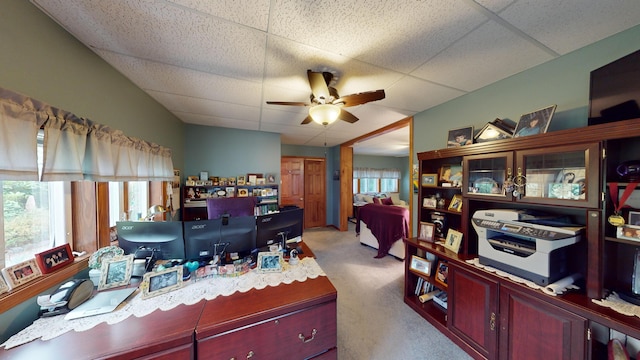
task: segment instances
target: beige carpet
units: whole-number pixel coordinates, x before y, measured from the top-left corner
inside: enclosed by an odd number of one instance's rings
[[[305,230],[303,237],[316,256],[319,263],[337,290],[338,296],[338,355],[339,360],[386,359],[471,359],[467,354],[410,308],[403,301],[403,284],[404,268],[402,262],[391,256],[375,260],[377,250],[360,244],[355,234],[355,225],[351,224],[348,232],[342,232],[329,228],[318,228]]]

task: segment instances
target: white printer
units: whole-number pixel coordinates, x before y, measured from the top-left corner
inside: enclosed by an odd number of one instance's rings
[[[480,264],[491,266],[498,269],[532,281],[541,286],[545,286],[567,275],[567,257],[570,246],[579,242],[585,226],[572,225],[565,219],[558,217],[536,215],[523,210],[501,209],[477,210],[472,217],[472,224],[478,235],[478,252]]]

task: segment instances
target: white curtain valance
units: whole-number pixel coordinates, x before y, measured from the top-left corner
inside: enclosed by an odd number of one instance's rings
[[[357,179],[358,178],[373,178],[396,179],[401,179],[401,174],[400,170],[396,169],[386,169],[364,168],[353,168],[353,177]]]
[[[0,88],[0,159],[0,180],[61,181],[91,180],[96,181],[173,181],[173,166],[170,149],[162,146],[124,135],[121,131],[112,130],[107,127],[8,90]],[[41,178],[38,173],[37,135],[41,126],[44,130]]]

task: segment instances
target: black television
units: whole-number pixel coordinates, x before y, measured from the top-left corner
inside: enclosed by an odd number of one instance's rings
[[[302,207],[292,209],[282,210],[279,212],[257,217],[257,230],[256,247],[260,249],[273,244],[278,244],[285,240],[287,243],[300,241],[303,233],[303,223],[304,215]]]
[[[183,227],[182,222],[178,221],[149,222],[145,221],[120,221],[116,223],[119,245],[124,250],[125,254],[135,254],[139,249],[152,251],[155,250],[155,256],[156,260],[161,259],[165,260],[180,259],[185,259],[185,252],[183,236]]]
[[[218,247],[217,251],[222,251],[221,236],[221,219],[207,219],[209,220],[183,221],[186,260],[208,261],[212,259],[216,253],[216,246]]]
[[[640,118],[640,50],[630,54],[592,71],[590,75],[589,110],[589,114],[588,125],[594,125],[611,122],[630,119]]]

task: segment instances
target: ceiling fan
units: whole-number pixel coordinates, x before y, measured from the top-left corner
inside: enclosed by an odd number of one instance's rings
[[[329,72],[315,72],[309,69],[307,72],[309,83],[311,88],[310,103],[298,102],[267,101],[267,104],[276,105],[303,106],[310,106],[309,115],[303,120],[301,124],[307,124],[313,121],[323,125],[327,125],[338,119],[352,123],[359,120],[357,117],[343,108],[353,106],[359,105],[374,101],[380,100],[385,98],[385,94],[384,90],[378,90],[353,94],[340,97],[335,87],[328,86],[333,78],[333,74]]]

